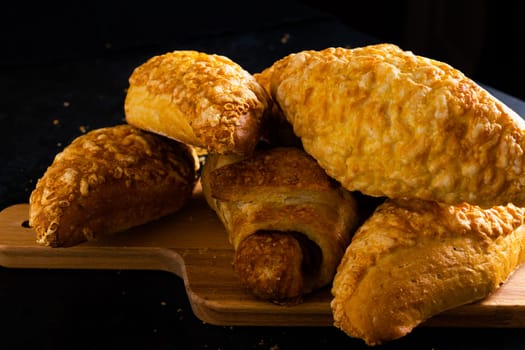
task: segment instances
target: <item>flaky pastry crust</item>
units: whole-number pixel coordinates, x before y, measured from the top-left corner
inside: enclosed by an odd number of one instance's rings
[[[216,161],[227,156],[211,155],[204,165],[201,177],[203,192],[225,226],[236,255],[236,268],[247,288],[255,295],[277,301],[288,298],[299,297],[331,282],[338,263],[359,221],[357,203],[353,195],[327,176],[313,158],[300,149],[292,147],[278,147],[259,151],[247,158],[239,160]],[[304,261],[306,255],[315,249],[299,249],[306,244],[298,237],[290,240],[278,238],[277,234],[301,235],[318,247],[321,257],[318,266],[307,274],[302,271],[301,283],[292,282],[285,287],[286,282],[294,281],[300,271],[297,261]],[[254,269],[250,263],[243,262],[268,261]],[[247,243],[252,236],[262,234],[253,244]]]
[[[266,112],[269,107],[269,97],[251,74],[227,57],[190,50],[178,50],[153,57],[135,69],[129,78],[129,87],[127,91],[124,108],[127,122],[140,128],[163,135],[194,146],[201,147],[212,153],[250,154],[261,136]]]
[[[274,99],[302,142],[304,149],[316,159],[329,175],[339,181],[350,191],[358,190],[367,195],[395,198],[411,197],[453,204],[465,202],[488,207],[510,203],[525,206],[525,122],[518,115],[473,81],[456,69],[444,63],[416,55],[391,44],[379,44],[351,49],[341,48],[328,48],[320,51],[308,50],[288,55],[277,61],[264,73],[272,76],[264,78]]]
[[[331,303],[335,325],[352,337],[361,338],[369,345],[376,345],[402,337],[430,317],[449,309],[486,298],[500,286],[525,259],[525,229],[524,222],[525,208],[517,207],[512,204],[485,209],[469,204],[450,205],[419,200],[388,200],[378,207],[371,217],[358,229],[343,257],[333,281],[332,293],[334,297]]]
[[[106,235],[116,233],[178,211],[191,197],[197,178],[196,174],[199,163],[195,152],[192,147],[164,137],[143,131],[130,125],[123,124],[93,130],[76,138],[59,153],[37,183],[29,198],[29,225],[35,230],[37,243],[53,247],[68,247]]]

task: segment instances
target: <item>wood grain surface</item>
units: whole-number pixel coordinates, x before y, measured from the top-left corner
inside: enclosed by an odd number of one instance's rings
[[[29,205],[25,203],[11,206],[0,212],[0,265],[9,268],[27,268],[161,270],[172,272],[184,280],[189,301],[196,316],[205,322],[216,325],[319,326],[332,326],[330,303],[331,297],[329,287],[313,293],[305,298],[302,304],[291,306],[277,305],[256,299],[242,289],[232,268],[233,251],[228,241],[227,234],[215,214],[207,205],[198,188],[189,204],[177,213],[154,222],[93,242],[89,242],[68,248],[51,248],[35,244],[35,234],[27,225]],[[519,268],[499,290],[485,300],[453,309],[435,316],[422,326],[483,327],[525,327],[525,268]]]

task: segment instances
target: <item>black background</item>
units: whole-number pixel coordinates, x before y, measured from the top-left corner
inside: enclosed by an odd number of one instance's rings
[[[362,2],[314,1],[270,1],[258,3],[201,2],[145,2],[103,1],[59,3],[19,1],[1,5],[0,14],[0,130],[1,134],[0,209],[27,201],[30,192],[55,155],[74,138],[89,130],[123,122],[123,101],[128,78],[133,69],[151,56],[173,50],[186,48],[227,55],[250,72],[260,71],[288,53],[305,49],[319,49],[329,46],[358,46],[383,41],[390,41],[416,53],[446,61],[476,80],[518,97],[524,98],[521,82],[524,72],[519,53],[524,28],[520,25],[523,4],[500,1],[384,1]],[[167,272],[157,271],[15,269],[1,267],[0,272],[0,349],[189,349],[365,349],[364,344],[331,327],[224,327],[205,324],[192,314],[181,278]],[[393,349],[525,349],[523,329],[419,328],[404,338],[377,348]]]

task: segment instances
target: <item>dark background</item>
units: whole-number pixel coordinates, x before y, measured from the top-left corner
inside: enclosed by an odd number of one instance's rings
[[[96,1],[63,3],[17,1],[2,5],[0,27],[0,68],[13,65],[49,62],[66,59],[78,59],[88,56],[103,56],[147,47],[160,49],[170,44],[185,44],[198,37],[250,30],[264,30],[283,20],[299,21],[305,18],[305,9],[297,10],[298,6],[303,5],[336,17],[348,26],[384,41],[395,43],[418,54],[445,61],[477,80],[525,100],[525,91],[522,87],[525,70],[522,66],[521,49],[525,31],[522,23],[525,3],[512,1],[466,0],[454,1],[434,0],[428,1],[408,0],[344,1],[326,0],[280,1],[270,0],[258,3],[246,2],[242,3],[218,1],[208,2],[150,1],[138,4],[121,1]]]
[[[30,192],[55,155],[73,139],[89,130],[123,122],[123,101],[128,78],[134,68],[152,56],[176,49],[194,49],[227,55],[250,72],[260,71],[288,53],[304,49],[321,49],[328,46],[358,46],[383,41],[393,42],[405,49],[450,63],[474,79],[517,97],[525,98],[521,84],[524,73],[519,52],[524,32],[521,22],[524,3],[500,1],[279,1],[249,2],[155,1],[139,2],[94,0],[64,3],[13,1],[0,5],[0,196],[0,210],[14,204],[27,202]],[[0,349],[273,349],[366,349],[362,341],[348,337],[333,327],[224,327],[205,324],[193,316],[182,279],[170,273],[159,271],[20,269],[0,267]],[[525,349],[522,329],[420,328],[403,338],[377,349]]]

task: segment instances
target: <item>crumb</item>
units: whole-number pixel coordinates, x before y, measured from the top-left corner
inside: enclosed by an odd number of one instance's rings
[[[161,306],[165,306],[168,304],[164,301],[161,301],[160,304]]]
[[[62,147],[62,142],[57,142],[56,146],[57,144],[57,147]]]
[[[80,132],[85,133],[86,133],[87,130],[86,126],[82,125],[80,126],[79,127]]]
[[[52,123],[56,126],[60,124],[60,120],[58,119],[53,119]]]
[[[289,39],[290,39],[290,35],[289,33],[285,33],[281,38],[280,41],[283,45],[284,44],[288,43]]]
[[[70,102],[68,101],[64,101],[63,104],[64,107],[69,107],[70,106]]]

